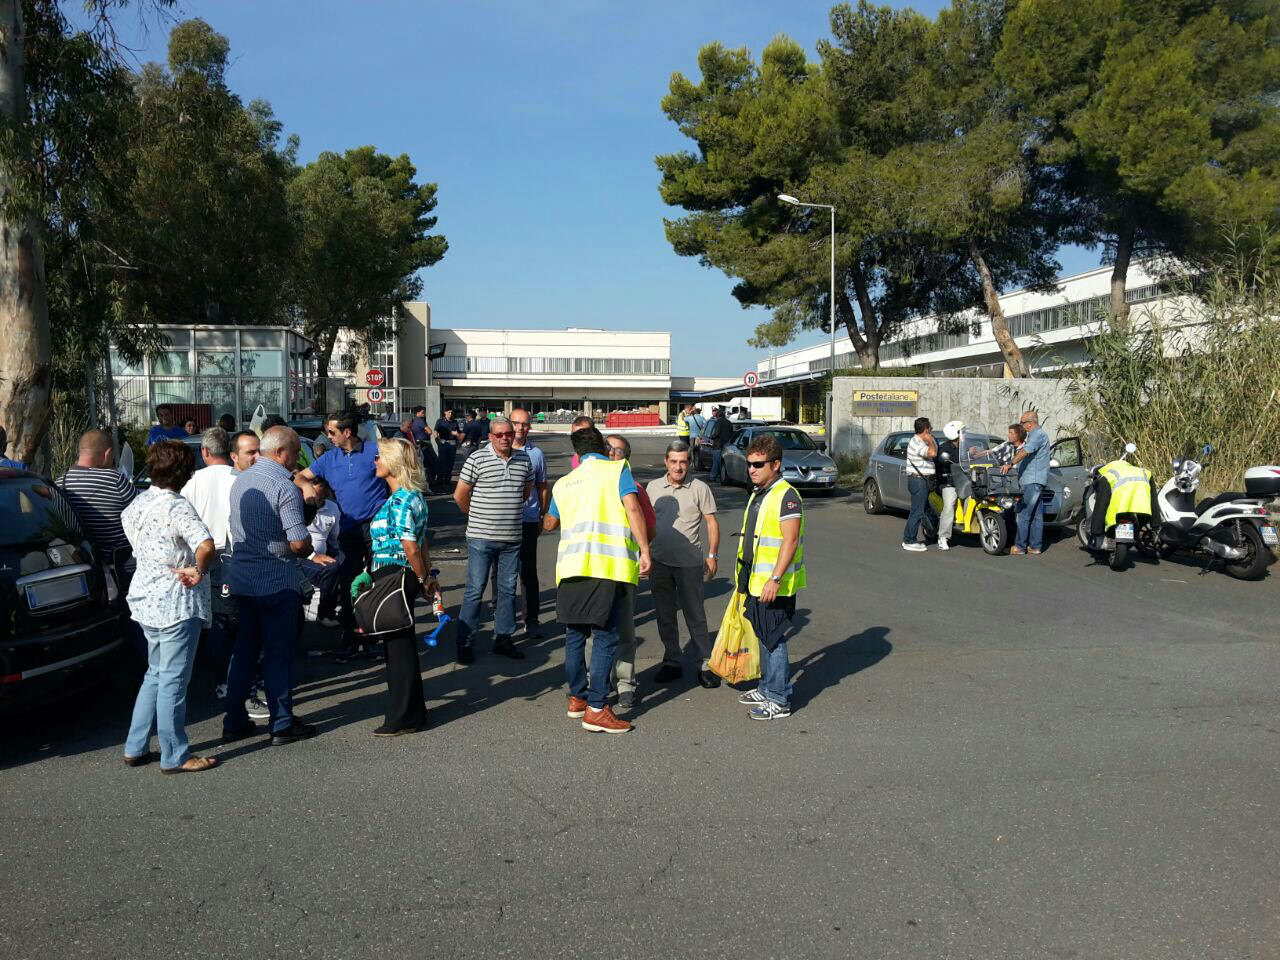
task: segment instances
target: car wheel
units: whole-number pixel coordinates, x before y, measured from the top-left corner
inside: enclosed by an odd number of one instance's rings
[[[863,498],[864,511],[871,516],[885,513],[885,507],[881,498],[877,483],[874,479],[869,479],[864,483]]]

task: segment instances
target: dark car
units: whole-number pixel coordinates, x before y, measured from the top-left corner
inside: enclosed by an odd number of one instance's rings
[[[693,469],[698,470],[710,470],[712,450],[710,444],[710,433],[714,426],[715,422],[714,418],[707,418],[703,424],[701,431],[694,439],[695,446],[693,460]],[[735,443],[742,431],[748,427],[765,425],[767,421],[754,419],[728,420],[734,432],[728,444]]]
[[[0,469],[0,586],[0,711],[11,712],[38,702],[66,695],[110,674],[105,668],[123,644],[126,613],[106,558],[95,553],[74,510],[55,485],[24,470]]]
[[[795,488],[830,493],[835,490],[838,470],[835,463],[825,451],[825,441],[815,441],[809,434],[797,427],[769,425],[751,425],[739,430],[734,441],[724,448],[723,465],[726,483],[751,487],[751,482],[747,467],[747,450],[752,440],[760,435],[772,435],[782,448],[782,477]]]

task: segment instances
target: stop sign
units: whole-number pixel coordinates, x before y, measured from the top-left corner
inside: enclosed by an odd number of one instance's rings
[[[366,372],[366,381],[369,386],[374,387],[380,387],[384,382],[385,377],[383,371],[378,368],[372,368]]]

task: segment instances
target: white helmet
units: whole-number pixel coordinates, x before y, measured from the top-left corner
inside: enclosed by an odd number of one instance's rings
[[[945,424],[943,431],[944,437],[949,440],[954,441],[959,439],[965,427],[964,422],[959,420],[953,420]]]

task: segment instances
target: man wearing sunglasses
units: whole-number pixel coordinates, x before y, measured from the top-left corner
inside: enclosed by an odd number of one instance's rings
[[[738,702],[751,708],[748,715],[757,721],[789,718],[792,688],[789,677],[787,634],[791,626],[798,591],[807,585],[803,556],[803,509],[800,494],[781,477],[783,452],[776,437],[763,433],[752,440],[747,451],[747,466],[754,488],[746,510],[737,557],[737,591],[745,595],[744,613],[761,645],[761,679],[758,688],[742,695]]]
[[[1015,544],[1010,550],[1010,555],[1040,555],[1043,543],[1044,505],[1041,495],[1048,483],[1051,451],[1048,436],[1040,426],[1038,414],[1034,411],[1025,411],[1018,423],[1026,432],[1026,441],[1016,452],[1010,464],[1000,467],[1003,475],[1016,467],[1020,480],[1022,495],[1017,507]]]

